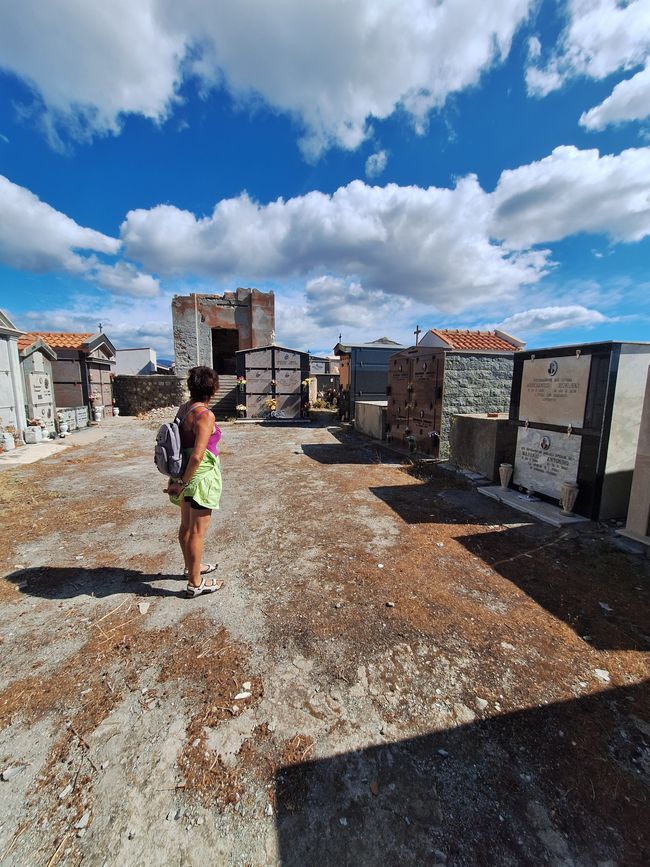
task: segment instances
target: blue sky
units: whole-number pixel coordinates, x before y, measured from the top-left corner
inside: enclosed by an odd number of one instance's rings
[[[277,340],[299,348],[329,351],[339,338],[362,341],[384,335],[410,343],[415,327],[501,327],[535,347],[609,339],[650,340],[650,0],[500,0],[499,5],[472,0],[319,0],[184,1],[70,0],[25,0],[0,7],[0,304],[22,330],[97,330],[98,321],[118,347],[153,345],[163,357],[172,354],[170,299],[176,292],[222,292],[243,285],[276,291]]]

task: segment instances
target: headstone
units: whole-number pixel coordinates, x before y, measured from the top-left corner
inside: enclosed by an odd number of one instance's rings
[[[515,485],[559,499],[563,482],[576,483],[580,456],[581,436],[522,427],[518,429],[513,481]]]
[[[591,360],[589,355],[526,359],[523,366],[519,414],[519,420],[534,423],[578,427],[583,427]]]

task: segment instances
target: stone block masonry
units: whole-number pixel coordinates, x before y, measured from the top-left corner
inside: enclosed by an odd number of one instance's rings
[[[513,355],[501,353],[473,353],[451,352],[446,354],[443,391],[443,400],[440,439],[440,458],[447,459],[449,455],[449,440],[451,417],[456,414],[495,412],[509,412],[513,370]]]
[[[141,376],[117,375],[113,381],[113,391],[115,403],[122,415],[136,415],[158,407],[178,406],[189,398],[185,378],[176,376],[145,375]]]

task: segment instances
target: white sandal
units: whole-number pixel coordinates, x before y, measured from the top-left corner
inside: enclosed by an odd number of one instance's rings
[[[215,592],[221,589],[224,585],[224,581],[218,581],[215,579],[207,579],[212,582],[209,586],[204,578],[202,578],[201,583],[197,586],[188,583],[185,591],[188,598],[195,598],[201,595]]]
[[[201,575],[207,575],[215,571],[218,567],[217,563],[212,564],[208,563],[202,565],[200,572]],[[184,576],[187,577],[189,573],[188,569],[184,569]]]

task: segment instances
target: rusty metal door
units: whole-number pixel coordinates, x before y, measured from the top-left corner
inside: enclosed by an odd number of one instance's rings
[[[112,406],[112,384],[110,376],[110,368],[97,362],[88,361],[87,365],[90,391],[97,396],[94,402],[95,406],[101,406],[108,407]]]
[[[52,371],[54,386],[54,393],[55,403],[58,409],[83,405],[84,403],[81,366],[78,359],[61,357],[62,353],[58,352],[58,358],[52,361]]]

